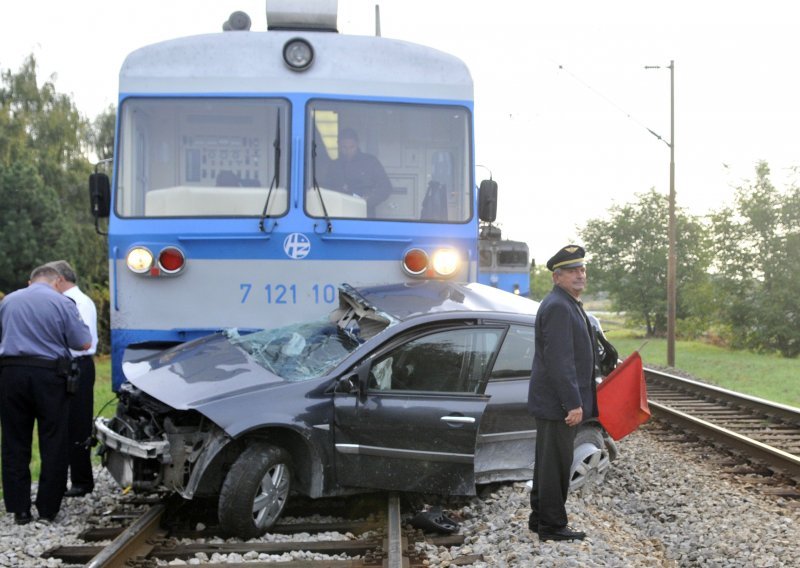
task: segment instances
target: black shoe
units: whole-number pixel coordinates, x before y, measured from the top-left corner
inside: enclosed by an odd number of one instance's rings
[[[41,515],[40,513],[38,521],[49,523],[54,523],[57,514],[47,515]]]
[[[586,535],[584,532],[572,530],[570,527],[561,527],[554,529],[540,530],[538,534],[541,541],[558,540],[583,540]]]
[[[529,517],[528,524],[529,530],[530,530],[535,533],[538,533],[539,531],[538,519],[530,518]]]
[[[32,520],[32,516],[30,512],[26,512],[14,513],[15,524],[20,525],[24,525],[29,524]]]
[[[93,487],[79,486],[74,485],[64,493],[64,497],[79,497],[87,495],[93,491]]]

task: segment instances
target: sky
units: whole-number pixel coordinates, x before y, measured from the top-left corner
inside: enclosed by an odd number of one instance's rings
[[[475,148],[478,180],[491,175],[499,186],[498,224],[505,238],[526,241],[536,262],[541,265],[565,243],[580,242],[579,229],[590,219],[606,217],[611,206],[628,203],[651,188],[666,195],[669,191],[670,131],[670,61],[674,61],[674,119],[675,183],[677,206],[699,216],[731,203],[735,189],[754,177],[756,164],[764,159],[771,167],[773,184],[782,189],[795,181],[794,167],[800,164],[800,86],[797,60],[800,49],[800,5],[786,1],[584,0],[549,2],[514,0],[339,0],[339,32],[366,36],[375,34],[375,5],[379,3],[381,35],[431,46],[459,57],[469,66],[475,85]],[[11,0],[0,7],[0,69],[17,71],[26,55],[36,55],[40,80],[52,79],[58,91],[71,95],[81,113],[91,119],[116,101],[119,69],[127,53],[143,45],[181,36],[218,31],[231,12],[243,9],[253,20],[252,30],[266,30],[265,0],[74,0]]]

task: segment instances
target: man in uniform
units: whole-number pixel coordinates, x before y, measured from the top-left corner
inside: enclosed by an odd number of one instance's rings
[[[91,335],[91,347],[87,350],[81,351],[71,350],[71,354],[77,365],[79,375],[77,389],[69,401],[69,476],[72,485],[65,493],[66,497],[82,496],[92,492],[94,486],[91,459],[91,452],[88,441],[91,437],[94,400],[95,367],[93,356],[96,351],[98,339],[97,332],[97,314],[94,302],[78,287],[76,273],[67,261],[61,260],[47,264],[57,270],[60,276],[56,286],[58,291],[75,301],[82,320],[89,328]]]
[[[355,131],[350,128],[343,128],[339,134],[338,141],[338,158],[330,163],[325,178],[325,185],[334,190],[358,196],[366,200],[369,217],[374,217],[376,206],[385,201],[392,191],[391,183],[382,165],[375,156],[360,151],[358,137]]]
[[[51,522],[58,513],[66,487],[68,460],[68,398],[66,377],[69,373],[70,348],[83,351],[91,346],[91,335],[88,327],[82,322],[76,304],[55,289],[59,274],[53,267],[43,266],[33,269],[28,287],[8,294],[0,304],[0,426],[2,430],[2,479],[4,500],[7,512],[14,513],[17,525],[31,522],[31,480],[30,465],[34,420],[38,425],[41,466],[36,504],[40,519]]]
[[[553,288],[538,307],[535,325],[535,351],[528,397],[528,410],[536,418],[537,434],[529,529],[538,533],[541,540],[563,540],[584,539],[585,533],[571,529],[568,525],[565,505],[569,489],[571,468],[577,426],[585,419],[596,416],[595,349],[595,332],[579,300],[587,284],[583,247],[568,244],[547,261],[547,268],[552,272]]]

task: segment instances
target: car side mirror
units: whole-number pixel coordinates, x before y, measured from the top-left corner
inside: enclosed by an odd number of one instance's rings
[[[357,394],[360,402],[365,402],[369,384],[369,376],[371,368],[371,359],[363,362],[351,373],[345,376],[339,380],[336,386],[336,392],[343,394]]]
[[[491,180],[483,180],[480,184],[479,189],[478,208],[479,220],[491,223],[495,221],[497,213],[498,186],[496,181]]]
[[[367,359],[360,364],[356,369],[356,373],[358,384],[358,393],[359,401],[362,402],[366,401],[368,388],[369,388],[369,380],[372,363],[372,359]]]
[[[336,384],[335,393],[340,394],[350,394],[358,389],[357,382],[357,375],[349,375],[339,379]]]

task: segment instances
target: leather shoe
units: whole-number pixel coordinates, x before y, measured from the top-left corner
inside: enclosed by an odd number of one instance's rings
[[[39,521],[48,523],[52,523],[55,521],[56,515],[57,514],[48,515],[44,515],[40,514],[39,517]]]
[[[14,513],[15,524],[20,525],[24,525],[29,524],[32,520],[32,516],[29,511],[25,512]]]
[[[66,497],[79,497],[87,495],[93,491],[93,487],[77,486],[74,485],[67,490],[64,495]]]
[[[586,536],[585,532],[572,530],[571,528],[566,526],[554,529],[540,530],[539,535],[540,540],[544,541],[555,540],[583,540]]]

